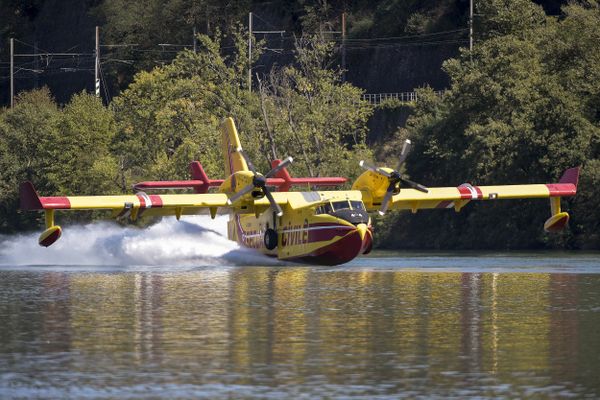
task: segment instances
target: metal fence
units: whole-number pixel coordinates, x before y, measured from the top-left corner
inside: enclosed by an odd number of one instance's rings
[[[377,105],[387,100],[396,100],[402,103],[409,103],[418,101],[417,92],[401,92],[399,93],[383,93],[365,94],[361,95],[361,100],[369,102],[372,105]],[[433,92],[438,96],[442,96],[444,92],[443,90]]]

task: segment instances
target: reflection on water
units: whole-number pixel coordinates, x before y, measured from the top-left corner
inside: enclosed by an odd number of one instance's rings
[[[220,267],[171,273],[166,270],[139,272],[66,272],[38,270],[0,270],[0,397],[245,397],[291,398],[303,394],[314,397],[350,397],[481,396],[485,397],[560,396],[600,396],[600,274],[428,272],[346,268],[330,269],[306,267]]]

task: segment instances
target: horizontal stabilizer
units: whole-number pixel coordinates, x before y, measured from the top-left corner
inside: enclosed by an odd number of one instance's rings
[[[222,179],[217,179],[213,180],[209,179],[202,166],[199,161],[192,161],[189,165],[191,175],[193,179],[191,180],[163,181],[147,181],[136,183],[133,187],[134,191],[144,191],[150,189],[193,189],[195,193],[207,193],[210,187],[220,186],[225,181]]]
[[[327,186],[340,186],[347,182],[347,179],[342,177],[321,177],[299,178],[292,178],[286,168],[282,168],[274,177],[284,180],[278,185],[274,181],[272,186],[278,186],[279,191],[288,191],[291,186],[307,185],[308,186],[318,186],[322,187]],[[277,166],[282,162],[278,159],[271,162],[273,168]],[[270,186],[272,182],[268,182]]]
[[[201,180],[182,180],[180,181],[147,181],[141,182],[134,184],[133,189],[136,191],[141,191],[149,189],[178,189],[199,188],[204,186],[205,182]]]

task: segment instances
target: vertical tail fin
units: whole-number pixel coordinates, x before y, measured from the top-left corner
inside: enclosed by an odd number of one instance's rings
[[[222,147],[224,156],[225,169],[226,177],[238,171],[249,171],[248,167],[243,157],[237,150],[241,149],[241,145],[236,127],[234,121],[231,117],[227,117],[222,123],[220,127],[223,141]]]
[[[194,193],[207,193],[210,185],[210,180],[204,170],[199,161],[193,161],[189,163],[189,167],[192,179],[202,181],[203,183],[202,185],[194,186]]]

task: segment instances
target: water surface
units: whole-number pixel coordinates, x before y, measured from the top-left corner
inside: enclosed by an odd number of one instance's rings
[[[0,398],[373,398],[458,397],[600,397],[600,264],[598,254],[382,254],[336,267],[319,267],[288,265],[240,265],[225,256],[218,263],[197,261],[174,265],[100,264],[0,265]]]
[[[144,230],[102,222],[65,228],[62,239],[48,249],[37,247],[37,233],[0,238],[0,398],[397,398],[600,397],[600,258],[598,254],[559,253],[380,253],[337,267],[285,265],[239,247],[226,239],[226,218],[189,217],[179,222],[169,218]]]

